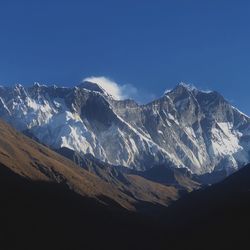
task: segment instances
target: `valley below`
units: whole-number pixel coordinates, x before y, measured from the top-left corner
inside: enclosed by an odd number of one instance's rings
[[[249,144],[250,118],[232,106],[218,92],[204,92],[182,83],[159,99],[145,105],[140,105],[132,100],[116,100],[102,89],[97,83],[85,82],[73,88],[66,88],[36,84],[28,89],[18,84],[14,88],[1,87],[0,96],[0,222],[0,249],[230,249],[239,249],[247,243],[250,205],[250,187]]]

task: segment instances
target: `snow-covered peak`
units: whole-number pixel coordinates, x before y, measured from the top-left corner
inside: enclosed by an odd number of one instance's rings
[[[235,169],[250,160],[249,154],[250,148],[250,119],[228,103],[219,93],[202,91],[189,84],[181,83],[172,90],[167,92],[164,97],[145,105],[138,105],[128,100],[114,101],[108,90],[117,94],[114,89],[109,89],[104,83],[100,84],[90,81],[85,81],[76,87],[65,88],[54,86],[47,86],[36,83],[31,87],[24,87],[20,85],[10,88],[0,89],[0,116],[19,130],[27,130],[43,143],[55,148],[66,146],[82,154],[89,153],[100,159],[115,165],[121,165],[142,170],[149,168],[155,164],[170,163],[177,167],[185,167],[194,173],[200,174],[209,172],[222,167]]]
[[[183,82],[180,82],[177,86],[177,88],[183,88],[187,90],[188,91],[194,91],[198,90],[194,85]]]
[[[187,83],[183,82],[181,82],[177,85],[177,89],[179,87],[184,88],[188,91],[195,93],[200,93],[209,94],[215,92],[215,91],[201,89],[192,84]]]
[[[103,94],[107,92],[97,83],[92,82],[88,81],[84,81],[78,85],[78,87],[86,89],[91,91],[95,91]]]
[[[97,82],[89,81],[86,80],[79,84],[78,87],[81,88],[85,89],[91,92],[96,92],[107,98],[110,98],[114,100],[120,100],[120,98],[116,96],[116,92],[115,94],[116,88],[114,91],[110,85],[107,86],[104,84],[103,83],[101,84]]]
[[[209,94],[214,92],[215,91],[205,90],[201,89],[192,84],[187,83],[183,82],[180,82],[180,83],[176,85],[177,86],[172,89],[169,89],[165,90],[164,95],[165,95],[169,94],[173,92],[177,92],[178,94],[182,92],[188,92],[196,95],[196,94],[200,93]]]
[[[14,97],[25,98],[27,95],[25,88],[22,86],[24,85],[22,85],[18,83],[17,85],[16,83],[13,89]]]
[[[18,84],[15,84],[14,88],[17,89],[23,89],[23,85],[20,84],[20,83],[16,83]]]
[[[34,82],[33,85],[33,87],[39,88],[42,87],[48,87],[48,85],[39,83],[40,82]]]
[[[39,82],[34,82],[33,85],[35,87],[40,87],[41,86]]]
[[[22,85],[18,83],[14,85],[13,90],[19,94],[20,94],[20,93],[25,91],[25,88],[22,86],[24,85]]]

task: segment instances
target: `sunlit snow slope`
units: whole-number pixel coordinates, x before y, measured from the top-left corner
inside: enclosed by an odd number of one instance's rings
[[[24,131],[35,137],[41,142],[55,148],[67,147],[83,154],[89,153],[102,160],[115,165],[121,165],[140,170],[148,169],[159,163],[166,163],[174,167],[187,167],[192,173],[201,174],[224,169],[230,172],[249,162],[250,132],[250,118],[245,115],[232,106],[217,92],[207,92],[201,91],[182,83],[172,90],[167,92],[160,98],[145,105],[140,105],[132,100],[116,100],[96,83],[85,82],[77,86],[68,88],[35,84],[26,88],[19,84],[12,87],[0,87],[0,117],[19,130]]]

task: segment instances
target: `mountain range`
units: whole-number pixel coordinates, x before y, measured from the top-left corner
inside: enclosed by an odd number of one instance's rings
[[[158,99],[148,104],[139,104],[132,100],[117,100],[97,83],[84,82],[75,87],[62,87],[41,85],[37,83],[30,87],[24,87],[19,84],[12,87],[0,87],[0,163],[0,249],[150,249],[227,249],[231,247],[238,249],[247,243],[250,205],[249,187],[249,134],[250,118],[234,107],[217,92],[198,90],[192,86],[181,83]]]
[[[166,206],[180,197],[179,188],[175,187],[169,183],[162,184],[154,182],[143,177],[133,174],[126,174],[112,168],[108,165],[90,158],[89,160],[85,159],[81,164],[75,164],[70,160],[58,154],[46,147],[30,139],[21,133],[14,130],[6,123],[0,121],[0,164],[2,164],[2,168],[6,168],[10,171],[26,179],[34,181],[40,181],[54,183],[62,185],[70,189],[83,196],[90,197],[104,204],[110,205],[109,201],[121,208],[133,211],[147,203],[152,204],[157,204],[160,206]],[[199,186],[193,186],[193,189]]]
[[[106,249],[201,249],[244,249],[248,242],[248,233],[250,201],[249,185],[250,171],[249,164],[220,182],[209,187],[203,187],[191,193],[178,194],[178,187],[190,181],[183,181],[183,176],[189,177],[190,173],[185,169],[170,169],[163,166],[155,167],[140,173],[142,176],[121,173],[111,165],[102,162],[90,155],[79,156],[73,151],[66,148],[61,149],[68,158],[72,158],[74,162],[62,156],[18,132],[2,121],[0,121],[0,216],[0,249],[98,249],[102,248]],[[165,183],[174,182],[172,187],[167,187]],[[171,205],[167,208],[163,206],[164,202]],[[145,215],[145,207],[148,211]]]
[[[84,82],[74,87],[62,87],[41,85],[37,83],[30,87],[25,87],[19,84],[12,87],[0,87],[0,117],[17,129],[53,149],[67,148],[74,151],[82,156],[89,154],[102,161],[115,166],[122,166],[133,170],[142,171],[148,170],[157,165],[166,165],[172,168],[186,168],[191,174],[204,175],[224,172],[228,175],[248,163],[250,159],[249,151],[250,141],[250,118],[234,107],[218,93],[214,91],[203,91],[181,82],[172,90],[165,92],[163,96],[147,104],[139,104],[133,100],[117,100],[102,88],[100,84],[91,82]]]

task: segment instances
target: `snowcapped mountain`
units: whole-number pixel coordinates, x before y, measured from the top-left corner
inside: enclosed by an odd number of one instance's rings
[[[148,104],[140,105],[132,100],[116,100],[97,83],[85,82],[77,86],[69,88],[36,84],[26,88],[19,84],[12,87],[0,87],[0,117],[5,120],[20,131],[25,131],[34,136],[41,142],[53,148],[58,149],[64,147],[71,149],[81,154],[92,154],[97,158],[114,165],[120,165],[139,170],[150,169],[153,165],[166,163],[174,167],[188,168],[192,173],[202,174],[224,169],[229,172],[237,169],[250,161],[250,118],[239,111],[227,102],[219,93],[201,91],[183,83],[179,84],[172,90],[167,92],[160,98]]]

